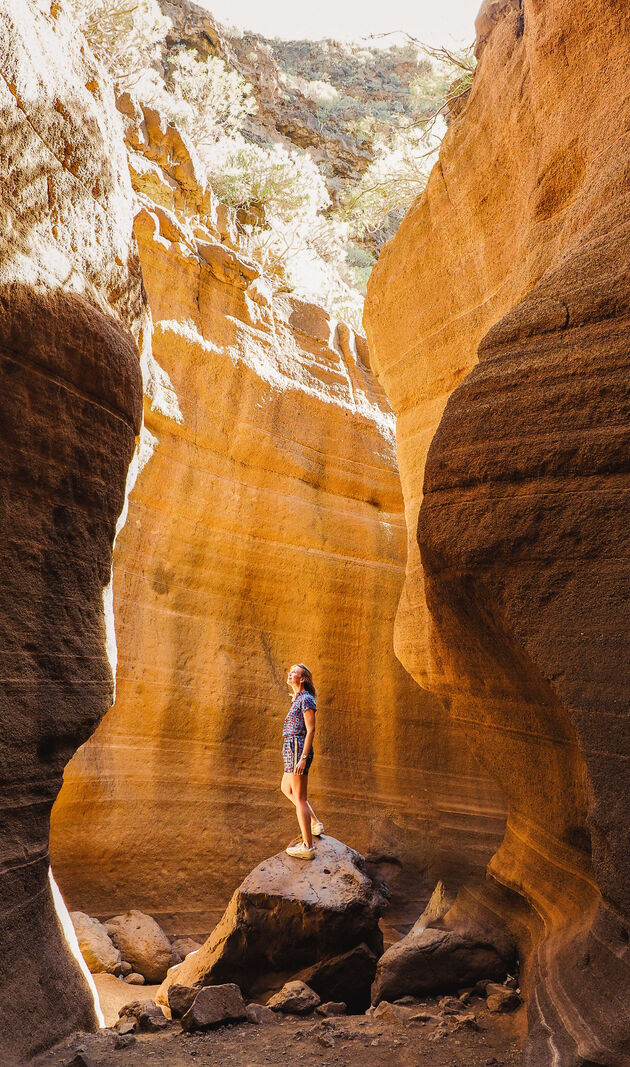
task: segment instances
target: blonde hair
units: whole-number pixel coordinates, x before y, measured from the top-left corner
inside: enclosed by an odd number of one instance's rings
[[[295,664],[302,671],[302,682],[304,690],[309,693],[314,697],[316,697],[316,691],[311,672],[307,666],[301,663]]]

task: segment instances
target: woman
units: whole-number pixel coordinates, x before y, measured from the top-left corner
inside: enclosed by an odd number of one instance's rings
[[[307,800],[308,773],[313,759],[313,740],[315,732],[316,692],[310,670],[303,664],[297,664],[290,668],[286,681],[295,696],[283,727],[283,752],[284,772],[281,783],[281,790],[294,805],[303,840],[295,845],[287,847],[286,852],[292,857],[311,861],[315,855],[312,836],[321,836],[324,829]]]

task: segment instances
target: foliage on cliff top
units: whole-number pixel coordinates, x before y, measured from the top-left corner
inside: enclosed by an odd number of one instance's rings
[[[262,210],[263,223],[249,232],[250,249],[277,278],[303,296],[320,301],[359,327],[368,276],[382,243],[394,233],[410,203],[423,188],[445,124],[435,118],[444,111],[454,70],[461,77],[462,71],[448,54],[428,56],[412,38],[404,47],[381,48],[330,41],[279,41],[227,30],[212,22],[217,35],[205,33],[210,15],[184,0],[175,7],[152,0],[74,0],[75,12],[90,43],[109,70],[118,89],[131,89],[142,101],[158,107],[193,140],[216,194],[230,206]],[[185,19],[174,28],[170,14]]]

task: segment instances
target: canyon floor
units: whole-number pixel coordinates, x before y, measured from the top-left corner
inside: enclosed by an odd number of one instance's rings
[[[186,1067],[191,1064],[226,1067],[284,1067],[289,1059],[320,1067],[382,1067],[386,1062],[401,1067],[514,1067],[521,1062],[522,1044],[525,1034],[525,1008],[512,1015],[492,1015],[480,1003],[473,1005],[478,1028],[453,1030],[447,1016],[443,1036],[434,1023],[402,1024],[388,1020],[357,1016],[323,1019],[316,1015],[306,1018],[278,1015],[278,1023],[257,1026],[243,1023],[204,1033],[185,1034],[177,1023],[158,1033],[137,1035],[135,1041],[126,1048],[115,1048],[116,1037],[109,1029],[96,1034],[76,1035],[61,1046],[37,1059],[36,1067],[98,1067],[116,1064],[122,1067]],[[422,1001],[429,1012],[436,1012],[436,999]]]

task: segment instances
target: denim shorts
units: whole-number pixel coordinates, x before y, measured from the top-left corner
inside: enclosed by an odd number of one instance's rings
[[[304,745],[305,737],[295,735],[283,737],[283,745],[282,750],[284,769],[284,773],[296,773],[295,769],[301,757]],[[308,775],[313,759],[313,752],[312,748],[307,758],[304,774]]]

